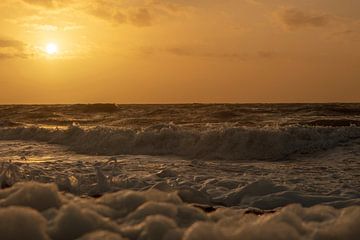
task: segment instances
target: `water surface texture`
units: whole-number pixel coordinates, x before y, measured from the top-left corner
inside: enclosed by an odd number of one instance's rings
[[[92,105],[54,105],[0,106],[0,170],[1,176],[0,207],[13,206],[25,206],[33,209],[0,208],[1,218],[32,219],[40,222],[34,225],[43,236],[35,239],[75,239],[147,239],[264,239],[265,233],[273,228],[274,239],[355,239],[359,235],[360,209],[360,104],[247,104],[133,105],[96,104]]]

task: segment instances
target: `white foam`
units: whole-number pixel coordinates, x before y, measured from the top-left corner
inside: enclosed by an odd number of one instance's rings
[[[35,210],[30,208],[20,207],[10,206],[12,207],[0,208],[0,217],[1,221],[0,228],[0,238],[4,240],[16,240],[20,239],[39,240],[48,240],[50,239],[46,233],[47,223],[40,213]]]
[[[11,188],[0,191],[0,207],[13,206],[23,206],[30,207],[36,209],[40,211],[45,210],[51,208],[56,208],[60,206],[61,200],[57,188],[54,184],[34,184],[30,182],[21,182],[17,183]]]
[[[29,239],[45,240],[52,239],[73,239],[78,238],[84,240],[100,239],[117,240],[127,238],[131,240],[140,239],[166,239],[183,240],[218,239],[230,240],[237,239],[268,239],[270,235],[272,239],[308,239],[312,240],[335,239],[357,239],[360,233],[360,206],[355,206],[339,209],[328,206],[317,205],[309,208],[305,208],[298,205],[289,205],[271,212],[266,212],[254,209],[250,211],[243,209],[220,208],[213,212],[207,213],[198,208],[184,203],[173,193],[168,193],[152,190],[143,192],[123,191],[107,194],[95,200],[90,198],[79,198],[71,195],[58,192],[52,184],[26,183],[4,190],[0,190],[0,199],[16,199],[0,209],[0,218],[3,222],[0,226],[0,238],[6,240],[21,239],[25,236]],[[29,208],[29,203],[18,199],[23,197],[16,192],[34,191],[38,199],[45,199],[48,195],[48,191],[53,192],[64,200],[59,202],[59,206],[53,206],[44,211],[45,207]],[[44,189],[40,191],[36,189]]]

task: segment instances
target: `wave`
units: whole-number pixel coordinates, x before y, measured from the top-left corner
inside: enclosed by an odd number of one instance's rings
[[[119,110],[118,105],[111,103],[99,103],[95,104],[80,104],[70,105],[70,107],[73,111],[74,110],[86,113],[111,113],[115,112]]]
[[[321,109],[321,110],[330,115],[332,113],[338,115],[359,115],[360,113],[360,108],[359,104],[325,104],[321,106],[319,110]]]
[[[228,127],[220,127],[216,129],[202,130],[188,129],[172,124],[160,124],[139,130],[128,128],[113,128],[105,127],[83,128],[79,126],[71,126],[66,129],[52,129],[36,127],[14,127],[0,128],[0,140],[31,140],[64,145],[79,153],[109,155],[127,154],[132,155],[172,155],[195,159],[207,159],[248,160],[252,159],[263,160],[285,160],[290,154],[307,154],[329,149],[360,138],[360,127],[355,126],[341,127],[295,126],[270,128]]]
[[[227,110],[221,110],[223,111],[218,111],[211,114],[210,116],[221,119],[229,119],[233,118],[238,117],[238,114],[235,112]]]
[[[20,126],[23,124],[9,120],[0,120],[0,127],[13,127]]]
[[[358,126],[360,126],[360,120],[348,119],[321,119],[317,120],[300,123],[304,125],[317,126],[329,126],[334,127],[349,126],[353,125]]]

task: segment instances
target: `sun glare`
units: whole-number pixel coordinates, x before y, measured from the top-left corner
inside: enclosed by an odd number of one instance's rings
[[[46,53],[50,55],[54,55],[58,53],[58,45],[55,43],[48,43],[46,46],[46,50],[45,48]]]

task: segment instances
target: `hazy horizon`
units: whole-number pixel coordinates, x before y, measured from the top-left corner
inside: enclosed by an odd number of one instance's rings
[[[122,103],[116,102],[73,102],[45,103],[0,103],[0,106],[23,105],[30,105],[28,106],[35,105],[298,105],[306,104],[313,105],[324,105],[343,104],[347,105],[348,104],[359,104],[360,102],[352,102],[347,102],[145,102],[147,103],[137,102]]]

